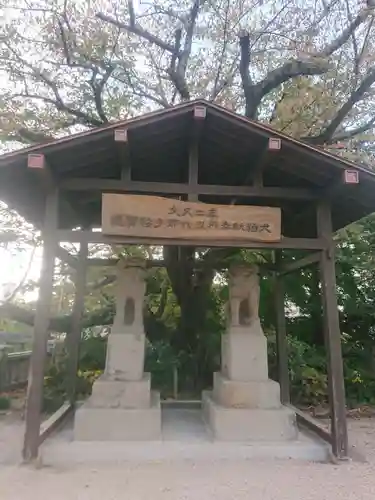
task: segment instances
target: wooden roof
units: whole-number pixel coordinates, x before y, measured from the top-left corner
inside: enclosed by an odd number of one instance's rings
[[[191,135],[194,107],[205,106],[206,112],[199,148],[199,184],[238,186],[251,184],[252,174],[260,162],[264,163],[264,185],[270,187],[284,187],[315,189],[319,196],[329,196],[332,201],[334,229],[338,229],[375,211],[375,174],[370,170],[284,135],[262,124],[250,120],[209,102],[198,100],[128,120],[114,123],[47,143],[26,148],[0,156],[0,198],[36,226],[41,226],[45,195],[45,185],[35,171],[27,167],[27,159],[30,152],[44,154],[49,167],[56,181],[75,177],[113,179],[119,178],[121,170],[121,157],[114,139],[114,130],[127,128],[130,160],[132,168],[132,180],[155,182],[182,183],[188,180],[188,151]],[[294,200],[256,199],[243,196],[236,203],[281,206],[284,219],[295,221],[288,229],[289,236],[304,237],[314,237],[314,210],[309,211],[310,200]],[[90,213],[95,223],[100,223],[100,193],[84,192],[64,192],[62,196],[73,210],[63,215],[63,227],[79,227]],[[359,171],[359,184],[343,184],[343,174],[346,169]],[[202,195],[199,200],[210,203],[230,203],[232,199],[214,195]],[[269,138],[280,138],[282,143],[281,151],[267,152]]]

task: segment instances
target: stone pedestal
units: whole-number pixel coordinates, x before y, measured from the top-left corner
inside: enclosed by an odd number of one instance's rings
[[[74,433],[75,440],[93,441],[150,440],[156,440],[161,438],[161,420],[160,397],[158,393],[151,391],[151,381],[150,374],[144,372],[145,344],[146,340],[143,325],[142,307],[145,287],[142,267],[119,267],[116,301],[116,314],[113,326],[108,341],[105,373],[93,384],[92,395],[75,414]]]
[[[205,421],[211,429],[215,439],[226,441],[284,441],[298,438],[294,412],[280,404],[280,385],[268,378],[267,351],[267,343],[263,332],[257,327],[253,329],[236,327],[222,338],[222,372],[214,374],[214,384],[212,392],[204,392],[203,397],[203,408]]]
[[[297,429],[294,411],[281,405],[279,384],[268,378],[267,341],[262,329],[258,315],[259,286],[255,274],[248,271],[232,275],[229,283],[231,316],[226,334],[222,338],[222,372],[214,374],[214,384],[212,392],[207,391],[203,393],[203,410],[205,420],[212,432],[215,439],[225,441],[281,441],[297,439]],[[241,310],[248,314],[241,317]],[[247,287],[246,277],[250,279]]]

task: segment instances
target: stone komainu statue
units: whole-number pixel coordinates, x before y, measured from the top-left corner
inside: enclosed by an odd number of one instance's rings
[[[255,321],[259,320],[259,295],[260,293],[258,267],[255,265],[242,265],[233,265],[229,270],[229,289],[228,318],[230,326],[241,326],[252,325]]]

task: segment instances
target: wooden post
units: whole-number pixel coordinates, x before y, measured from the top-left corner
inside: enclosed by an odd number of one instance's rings
[[[125,129],[116,129],[114,132],[114,139],[118,146],[121,168],[120,176],[122,181],[124,181],[127,183],[131,181],[131,168],[129,150],[129,144],[128,131]]]
[[[67,383],[67,387],[68,397],[71,404],[74,404],[76,400],[76,382],[79,357],[79,349],[81,336],[82,322],[82,318],[84,307],[84,302],[86,282],[87,261],[88,253],[88,246],[87,241],[80,244],[80,247],[76,268],[75,285],[75,299],[73,307],[72,319],[70,331],[67,339],[68,367],[67,374],[68,378]]]
[[[317,211],[317,223],[319,236],[323,237],[327,243],[327,249],[321,251],[320,270],[321,276],[325,342],[327,354],[327,363],[329,394],[329,398],[331,417],[332,448],[335,456],[342,459],[348,457],[348,441],[346,415],[345,393],[339,319],[338,308],[336,294],[336,281],[334,251],[334,245],[332,237],[332,230],[331,209],[328,202],[323,201],[319,203]]]
[[[43,392],[44,372],[50,317],[50,309],[53,287],[53,283],[54,267],[57,244],[56,232],[58,223],[58,193],[56,189],[52,189],[46,197],[44,224],[42,234],[44,242],[44,248],[40,281],[39,297],[37,303],[34,327],[34,335],[32,353],[30,361],[27,396],[26,411],[26,427],[24,439],[23,455],[24,461],[30,461],[37,458],[38,454]]]
[[[206,108],[202,106],[196,106],[194,109],[193,118],[193,122],[190,140],[189,149],[188,176],[188,200],[194,202],[198,201],[198,180],[199,158],[199,146],[206,117]]]
[[[285,306],[285,295],[283,283],[283,276],[279,272],[282,266],[282,256],[281,251],[275,251],[275,261],[277,272],[276,270],[274,281],[274,296],[275,304],[276,332],[277,356],[278,375],[278,379],[280,386],[280,391],[281,401],[284,405],[290,403],[290,387],[288,361],[288,351],[286,331]]]

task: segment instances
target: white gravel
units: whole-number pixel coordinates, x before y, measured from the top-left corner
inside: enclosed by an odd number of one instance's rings
[[[99,467],[47,468],[35,470],[25,466],[0,466],[0,500],[103,500],[150,500],[230,500],[339,500],[375,500],[375,419],[371,420],[350,421],[351,440],[367,457],[368,463],[350,462],[338,466],[326,464],[302,463],[287,461],[247,461],[239,460],[197,463],[180,461],[153,463],[129,463],[115,466],[103,465]],[[0,422],[0,446],[10,446],[10,441],[4,438],[4,424]],[[12,426],[8,424],[7,434]],[[11,440],[15,443],[15,433]],[[16,447],[20,444],[17,438]]]

